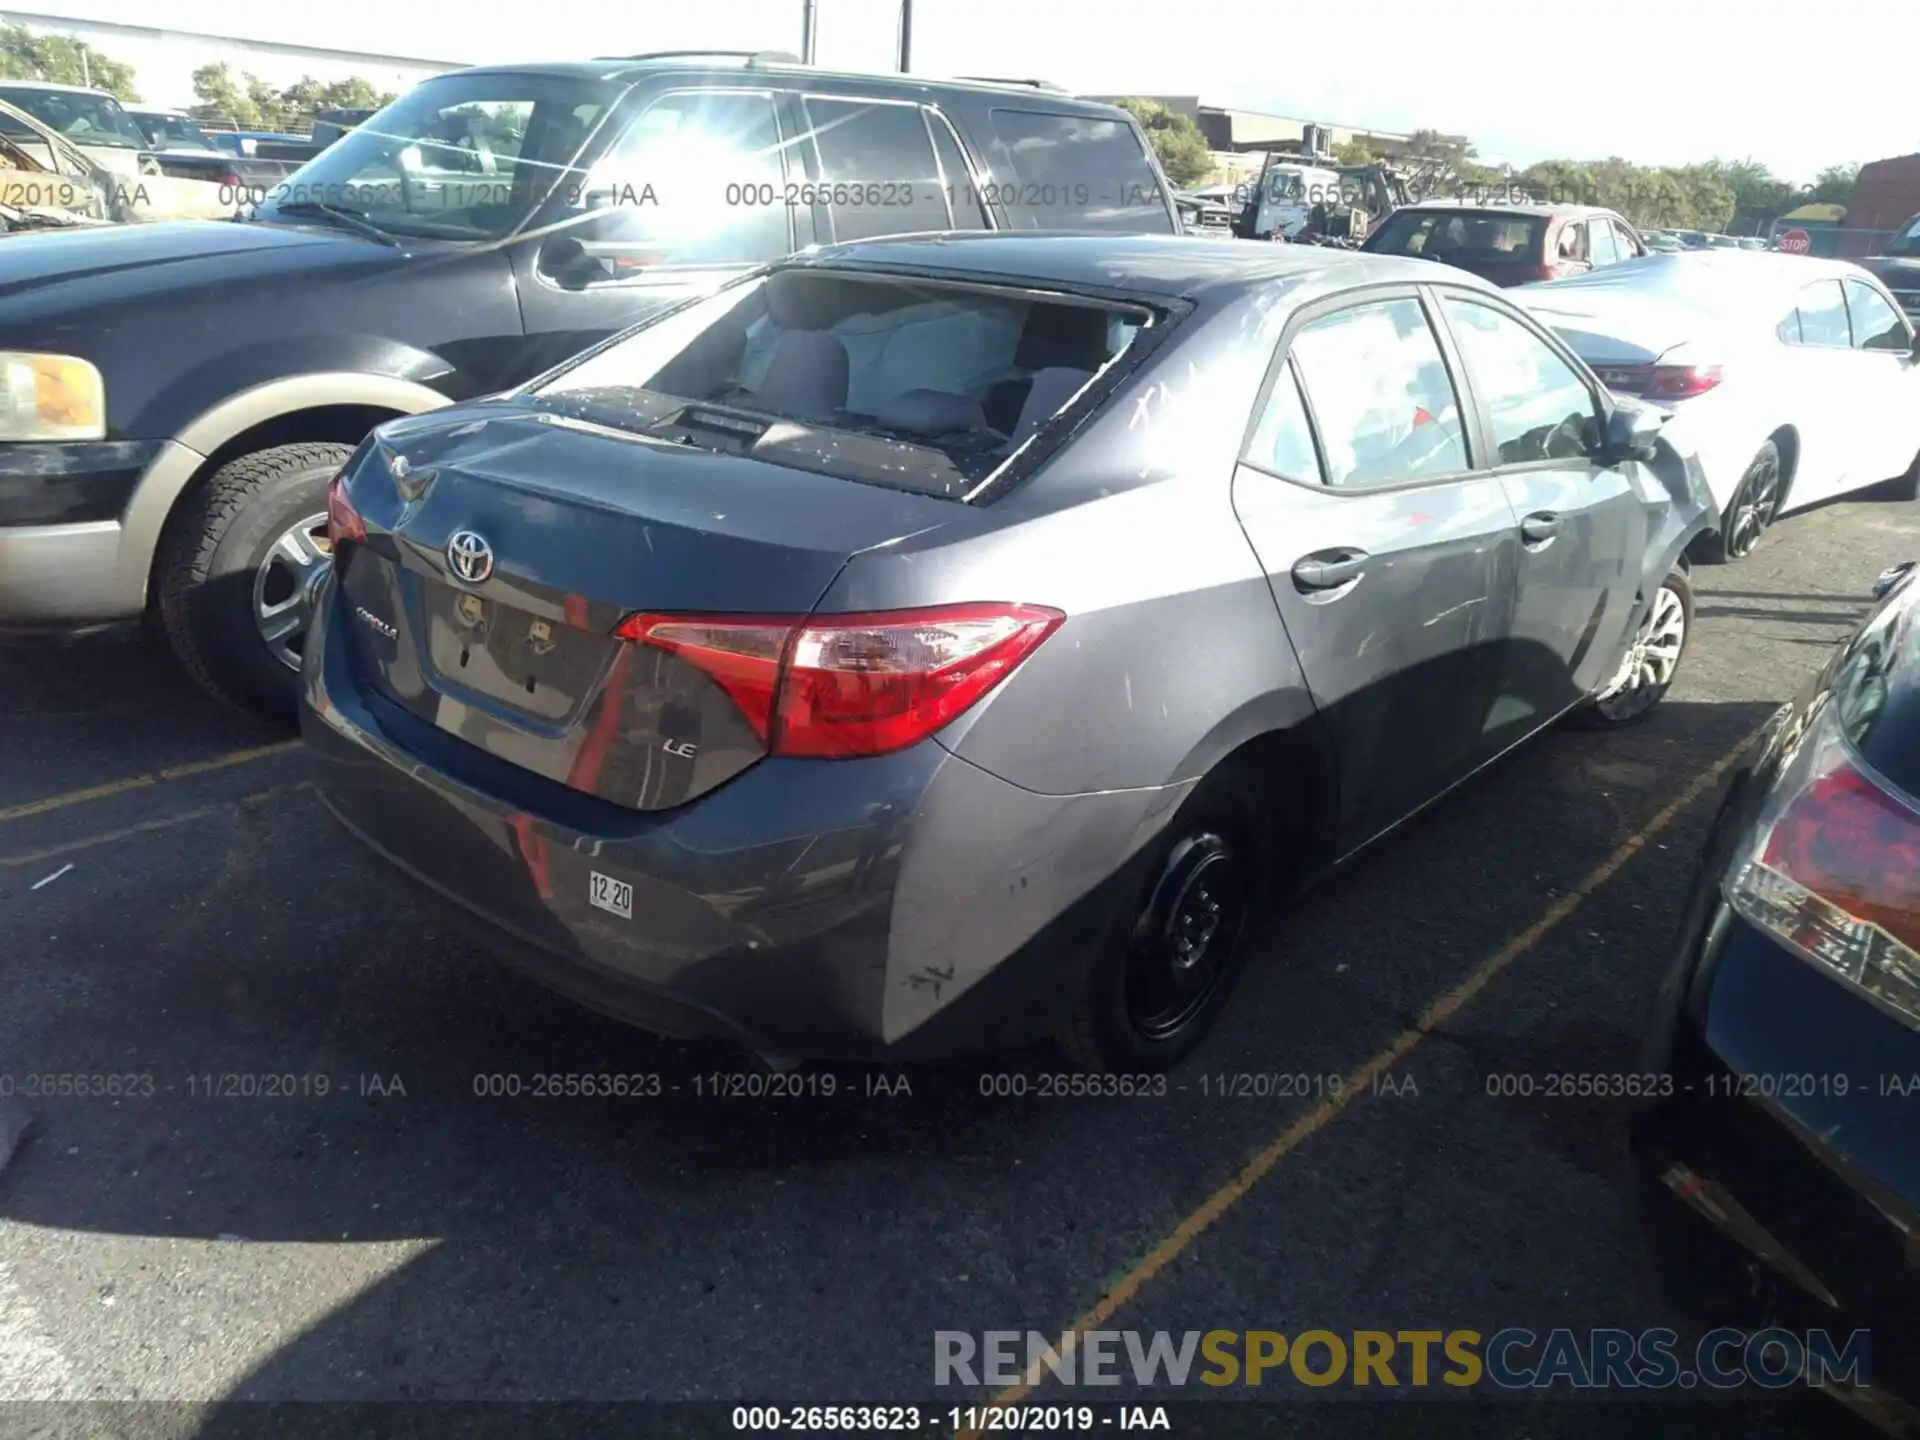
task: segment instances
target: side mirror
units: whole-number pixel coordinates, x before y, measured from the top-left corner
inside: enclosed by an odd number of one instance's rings
[[[1873,587],[1870,597],[1875,601],[1880,601],[1893,591],[1909,573],[1913,571],[1920,561],[1909,561],[1891,567],[1880,574]]]
[[[1665,412],[1647,407],[1622,405],[1611,410],[1606,420],[1599,458],[1611,465],[1630,461],[1648,462],[1655,458],[1661,431],[1668,417]]]

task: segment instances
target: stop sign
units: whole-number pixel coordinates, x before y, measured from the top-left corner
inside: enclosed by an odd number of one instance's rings
[[[1784,253],[1797,254],[1808,254],[1811,250],[1811,237],[1807,231],[1796,228],[1783,233],[1777,238],[1778,249]]]

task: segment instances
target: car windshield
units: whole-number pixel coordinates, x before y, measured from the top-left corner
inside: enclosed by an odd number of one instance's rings
[[[1470,211],[1444,212],[1403,210],[1389,216],[1367,248],[1381,253],[1415,255],[1455,262],[1524,262],[1540,255],[1546,222],[1544,217]]]
[[[1304,177],[1297,171],[1275,169],[1268,172],[1266,186],[1268,199],[1275,201],[1300,199],[1304,194]]]
[[[1155,318],[1149,311],[1065,296],[1050,297],[852,271],[785,268],[762,273],[650,322],[541,383],[527,398],[544,410],[607,427],[920,493],[962,498],[1001,467],[1120,356]]]
[[[0,97],[80,145],[125,149],[145,149],[150,144],[130,115],[113,98],[84,91],[57,91],[26,87],[0,87]]]
[[[314,204],[352,211],[391,234],[469,240],[501,239],[522,224],[562,175],[619,94],[616,88],[583,77],[471,71],[428,80],[347,134],[276,187],[272,200],[255,208],[254,218],[311,221]]]
[[[150,144],[159,148],[212,150],[216,148],[192,119],[182,116],[144,114],[136,117]]]
[[[1886,243],[1882,253],[1892,256],[1920,256],[1920,216],[1915,216]]]

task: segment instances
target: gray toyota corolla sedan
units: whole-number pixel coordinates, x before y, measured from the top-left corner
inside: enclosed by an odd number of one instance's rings
[[[1557,718],[1617,726],[1645,716],[1670,683],[1692,619],[1682,553],[1712,513],[1697,465],[1661,441],[1661,413],[1609,395],[1567,347],[1479,279],[1426,261],[1204,239],[997,234],[880,240],[806,254],[664,314],[509,395],[385,425],[351,457],[329,495],[334,560],[307,655],[303,722],[327,808],[392,868],[480,929],[495,951],[583,1002],[666,1034],[729,1036],[772,1060],[922,1056],[1057,1036],[1084,1064],[1124,1071],[1167,1067],[1194,1046],[1227,1002],[1251,909],[1288,895]]]

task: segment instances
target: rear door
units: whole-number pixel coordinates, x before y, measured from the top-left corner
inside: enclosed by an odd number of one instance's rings
[[[915,102],[844,94],[808,94],[798,98],[808,176],[799,199],[809,206],[820,243],[839,243],[888,235],[987,228],[979,185],[974,184],[953,129],[941,112]]]
[[[1488,731],[1511,627],[1515,519],[1498,478],[1478,471],[1459,393],[1418,289],[1392,286],[1309,307],[1284,338],[1234,480],[1235,507],[1265,571],[1313,698],[1339,751],[1341,847],[1348,851],[1431,799],[1493,753]]]
[[[1439,311],[1458,353],[1477,409],[1486,456],[1519,520],[1520,561],[1513,638],[1494,721],[1498,732],[1513,740],[1562,713],[1605,681],[1635,606],[1648,536],[1648,514],[1628,468],[1607,466],[1592,458],[1603,426],[1604,404],[1587,374],[1549,334],[1493,296],[1451,288],[1440,292]]]
[[[515,275],[529,347],[521,379],[529,378],[661,308],[712,290],[755,265],[782,258],[814,238],[809,210],[795,206],[789,183],[801,177],[786,159],[790,148],[775,92],[765,88],[693,86],[651,96],[584,174],[571,173],[536,227],[543,238],[515,247]]]
[[[1854,351],[1852,330],[1843,287],[1838,279],[1825,278],[1805,286],[1796,298],[1797,345],[1789,337],[1791,372],[1782,379],[1794,396],[1794,416],[1802,438],[1786,504],[1795,509],[1853,488],[1862,461],[1856,407],[1861,375],[1860,356]]]
[[[1617,234],[1609,221],[1603,217],[1592,217],[1587,222],[1589,256],[1593,267],[1598,268],[1618,263],[1624,257],[1619,250]]]
[[[1863,279],[1849,278],[1844,281],[1851,331],[1861,379],[1853,420],[1860,449],[1859,479],[1864,483],[1902,475],[1920,450],[1920,366],[1915,363],[1912,327],[1886,294]]]

